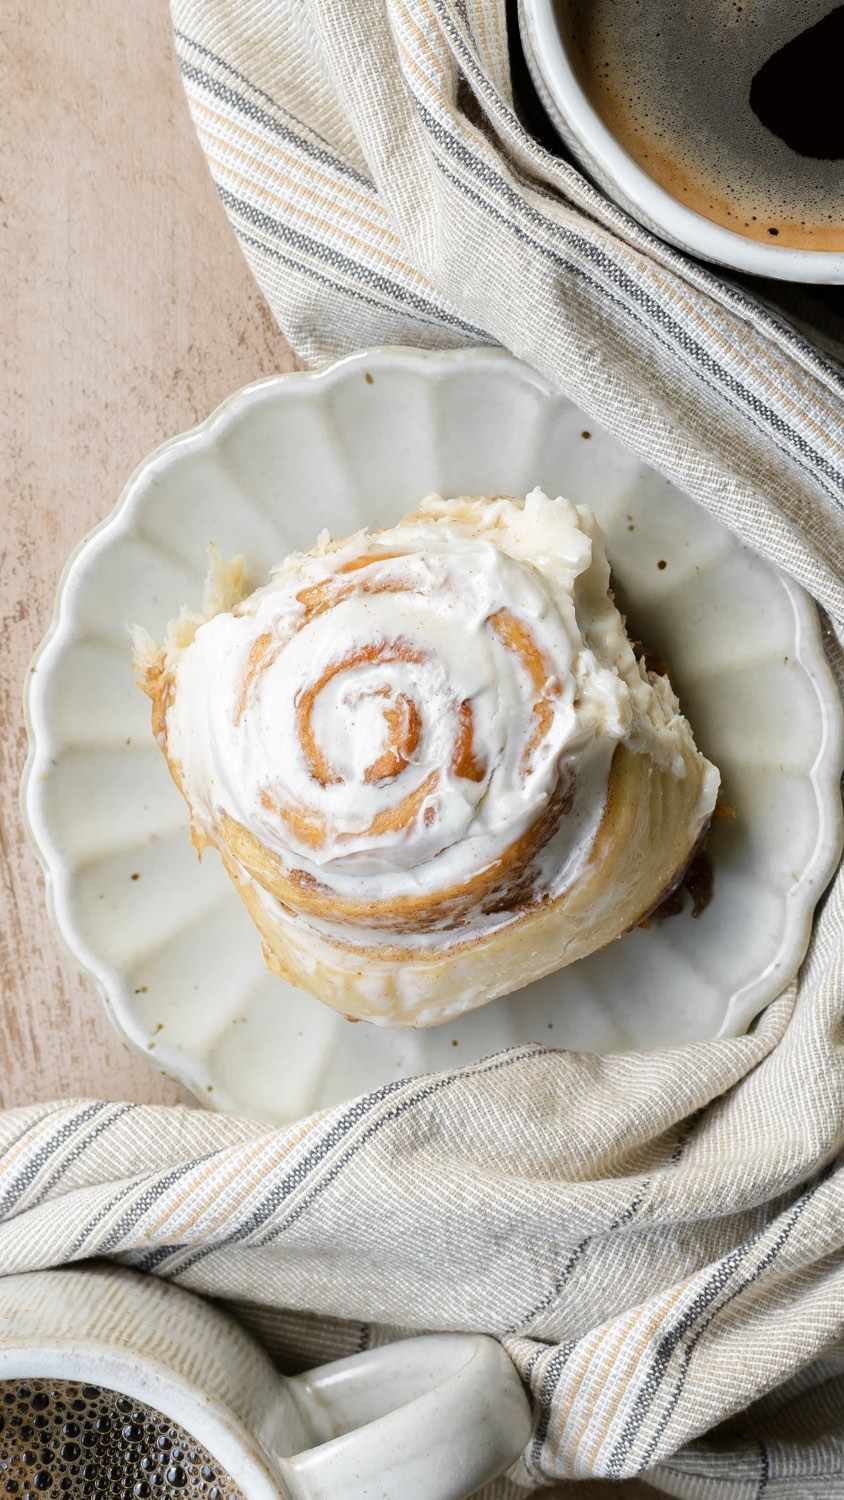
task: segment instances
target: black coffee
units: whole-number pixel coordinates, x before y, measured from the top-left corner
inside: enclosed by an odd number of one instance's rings
[[[764,63],[752,80],[749,98],[751,107],[761,122],[797,153],[814,159],[841,160],[844,156],[844,93],[842,89],[842,63],[844,59],[844,5],[839,5],[834,11],[787,42]]]
[[[185,1431],[160,1412],[111,1390],[67,1381],[34,1379],[23,1381],[0,1381],[0,1499],[31,1500],[150,1500],[154,1497],[178,1497],[182,1500],[245,1500],[244,1496],[209,1453]]]
[[[646,172],[670,194],[705,217],[751,238],[796,248],[844,250],[844,86],[840,80],[844,54],[844,6],[831,6],[828,0],[556,0],[572,63],[590,100],[615,137]]]

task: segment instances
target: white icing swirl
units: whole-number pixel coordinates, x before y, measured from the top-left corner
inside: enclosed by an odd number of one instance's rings
[[[534,491],[523,505],[511,500],[446,502],[432,496],[409,522],[373,537],[363,533],[288,559],[268,585],[233,610],[206,621],[175,664],[174,692],[167,719],[168,751],[177,762],[198,832],[211,838],[222,817],[229,817],[271,853],[281,873],[307,877],[337,897],[337,911],[315,913],[314,925],[352,940],[395,941],[397,920],[403,944],[431,940],[432,929],[487,930],[510,918],[496,894],[496,873],[513,882],[508,856],[518,854],[517,876],[534,891],[560,892],[580,869],[594,838],[614,746],[647,727],[654,694],[636,663],[608,590],[609,573],[592,513]],[[671,762],[670,728],[659,722],[663,758]],[[456,901],[436,917],[430,909],[444,891]]]

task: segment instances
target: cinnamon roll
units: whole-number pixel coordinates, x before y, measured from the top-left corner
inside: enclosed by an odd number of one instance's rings
[[[182,614],[161,648],[141,634],[136,641],[136,674],[153,703],[153,729],[189,809],[196,848],[214,845],[255,922],[269,967],[349,1017],[394,1025],[433,1025],[562,967],[617,938],[653,909],[680,878],[714,811],[719,774],[698,751],[668,680],[637,660],[612,595],[603,537],[590,509],[534,491],[525,498],[430,496],[395,528],[333,540],[324,533],[311,551],[287,558],[264,587],[245,597],[241,566],[215,560],[203,615]]]

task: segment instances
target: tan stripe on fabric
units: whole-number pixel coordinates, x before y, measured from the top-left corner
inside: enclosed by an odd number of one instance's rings
[[[402,0],[394,0],[394,8],[400,14],[405,25],[412,33],[423,52],[427,55],[435,73],[439,78],[441,89],[444,89],[450,75],[447,63],[442,51],[435,51],[428,37],[422,30]],[[428,88],[434,87],[433,80],[418,64],[414,58],[414,66],[418,76],[423,80]],[[439,27],[434,25],[435,34],[439,35]],[[405,44],[400,41],[400,45],[404,51]]]
[[[230,1217],[255,1190],[255,1182],[248,1175],[248,1169],[266,1153],[266,1143],[262,1142],[242,1161],[238,1161],[229,1174],[218,1180],[219,1163],[211,1160],[201,1172],[192,1171],[190,1175],[190,1192],[198,1197],[200,1189],[212,1179],[214,1194],[198,1201],[192,1214],[183,1220],[179,1220],[179,1235],[187,1234],[205,1214],[230,1184],[242,1175],[245,1179],[242,1192],[228,1204],[221,1216],[207,1224],[206,1233],[210,1237],[226,1223]],[[159,1237],[166,1226],[171,1225],[175,1214],[180,1212],[184,1199],[174,1202],[170,1201],[165,1204],[159,1217],[148,1224],[146,1232],[149,1237]]]
[[[386,216],[376,198],[370,198],[304,163],[302,158],[275,147],[274,154],[283,165],[301,175],[301,185],[307,196],[329,208],[335,208],[353,218],[360,224],[397,247],[401,247],[401,240],[387,226]],[[269,148],[266,140],[248,129],[235,116],[226,116],[211,107],[203,97],[197,94],[193,97],[194,107],[226,130],[233,130],[239,136],[265,151]],[[254,160],[246,152],[238,150],[227,135],[216,134],[198,124],[197,129],[236,153],[243,162]],[[254,161],[261,174],[267,174],[277,181],[289,184],[290,174],[276,169],[265,161]],[[356,203],[379,216],[377,221],[355,213],[350,203]],[[325,188],[325,193],[319,193],[313,187],[306,188],[307,177]]]
[[[630,1329],[638,1319],[633,1320],[624,1328],[612,1351],[615,1356],[624,1348],[625,1364],[628,1368],[637,1366],[653,1340],[655,1333],[684,1293],[688,1291],[689,1281],[681,1284],[670,1298],[657,1308],[633,1347],[628,1349],[624,1347]],[[587,1467],[593,1469],[598,1456],[616,1419],[620,1407],[630,1389],[624,1382],[620,1382],[614,1405],[606,1412],[594,1443],[587,1456]],[[606,1362],[602,1369],[602,1385],[606,1374]],[[583,1432],[583,1428],[575,1446],[579,1447]]]
[[[282,209],[290,213],[294,219],[307,224],[314,229],[324,231],[335,244],[339,239],[359,251],[366,252],[384,264],[414,280],[425,280],[405,262],[383,250],[379,246],[348,232],[319,216],[308,212],[299,205],[290,202],[264,185],[257,186],[249,178],[232,167],[208,148],[207,141],[214,138],[206,131],[202,131],[203,139],[209,159],[224,176],[231,179]],[[227,145],[219,140],[216,144]]]

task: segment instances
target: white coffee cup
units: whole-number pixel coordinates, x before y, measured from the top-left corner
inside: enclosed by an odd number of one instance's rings
[[[101,1265],[0,1277],[0,1380],[57,1379],[76,1381],[116,1391],[165,1414],[204,1447],[250,1500],[460,1500],[513,1464],[528,1440],[531,1426],[528,1402],[514,1367],[499,1344],[483,1335],[426,1335],[365,1352],[292,1378],[283,1377],[256,1343],[231,1319],[203,1299],[164,1282],[117,1267]]]
[[[527,64],[546,113],[574,156],[607,195],[653,232],[693,255],[735,269],[762,276],[798,282],[838,284],[844,282],[844,253],[792,248],[753,240],[713,222],[681,203],[652,179],[619,143],[590,102],[572,64],[555,0],[519,0],[520,31]]]

